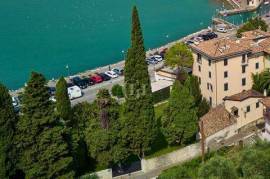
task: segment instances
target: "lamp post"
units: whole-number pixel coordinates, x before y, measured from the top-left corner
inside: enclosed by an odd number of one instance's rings
[[[121,52],[123,56],[123,60],[125,61],[125,50],[122,50]]]
[[[68,77],[70,77],[70,72],[69,65],[67,63],[66,68],[68,73]]]

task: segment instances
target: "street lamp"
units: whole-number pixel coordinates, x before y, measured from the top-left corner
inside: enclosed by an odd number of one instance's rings
[[[66,67],[68,74],[69,78],[70,76],[70,72],[69,65],[67,63]]]
[[[125,60],[125,51],[123,49],[121,52],[123,56],[123,60]]]

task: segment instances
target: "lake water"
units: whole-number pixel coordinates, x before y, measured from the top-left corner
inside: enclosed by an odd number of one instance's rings
[[[68,63],[72,74],[96,67],[114,63],[122,59],[123,56],[122,51],[126,51],[129,46],[130,38],[130,17],[132,6],[137,4],[139,11],[146,45],[147,49],[157,47],[164,44],[206,27],[210,24],[211,19],[217,8],[221,7],[221,3],[216,0],[109,0],[24,0],[1,0],[0,6],[0,81],[11,89],[15,89],[21,87],[27,80],[31,71],[37,71],[45,74],[48,79],[56,78],[62,75],[67,76],[68,73],[65,67]]]

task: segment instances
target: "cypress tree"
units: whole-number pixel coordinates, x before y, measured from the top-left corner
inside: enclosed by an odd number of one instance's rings
[[[139,156],[143,156],[146,151],[150,149],[150,146],[154,139],[157,131],[156,128],[154,110],[153,103],[150,80],[148,72],[148,68],[145,59],[146,57],[142,32],[140,24],[138,12],[135,6],[133,9],[132,18],[131,46],[128,51],[127,58],[125,62],[125,82],[126,102],[124,106],[124,110],[123,114],[124,120],[123,126],[124,124],[123,136],[126,141],[127,147],[132,151]]]
[[[16,115],[13,108],[12,101],[7,88],[1,84],[0,85],[0,177],[1,179],[5,179],[12,175],[14,171],[14,165],[16,157],[16,156],[13,149],[14,149],[12,141],[14,136],[16,119]]]
[[[56,98],[56,107],[57,113],[60,118],[61,119],[68,123],[70,120],[72,114],[71,113],[71,105],[68,94],[67,87],[67,83],[66,81],[62,76],[57,83],[56,88],[56,92],[55,96]]]
[[[168,143],[171,145],[179,145],[189,143],[191,138],[193,137],[197,130],[197,113],[198,109],[195,105],[195,101],[194,97],[190,93],[188,86],[183,86],[177,79],[174,83],[169,100],[169,104],[164,117],[163,122],[163,131]]]
[[[71,167],[72,161],[72,157],[69,156],[68,145],[63,141],[64,128],[57,120],[54,114],[54,108],[49,99],[49,91],[45,84],[46,84],[46,80],[43,75],[35,72],[33,72],[29,81],[28,82],[23,95],[22,104],[22,115],[18,123],[19,134],[17,140],[19,148],[21,149],[19,166],[25,173],[27,178],[73,178],[74,173]]]

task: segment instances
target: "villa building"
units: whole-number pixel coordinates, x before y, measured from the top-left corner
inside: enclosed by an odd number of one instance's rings
[[[252,88],[252,74],[260,73],[270,66],[269,53],[270,55],[270,33],[260,31],[260,30],[244,32],[242,38],[231,37],[219,38],[191,45],[190,46],[192,50],[194,59],[193,68],[193,75],[198,77],[202,94],[204,98],[208,100],[212,107],[215,107],[224,102],[225,97],[233,95]]]
[[[258,92],[254,90],[247,90],[237,94],[230,96],[224,98],[224,103],[217,106],[213,108],[206,114],[201,118],[199,123],[201,134],[203,133],[205,140],[205,145],[211,148],[211,146],[229,139],[229,138],[233,137],[236,139],[238,134],[240,136],[239,139],[241,139],[243,134],[247,134],[252,133],[257,130],[257,126],[264,123],[264,117],[263,112],[264,108],[260,101],[264,100],[265,96]],[[270,99],[269,102],[270,105]]]

